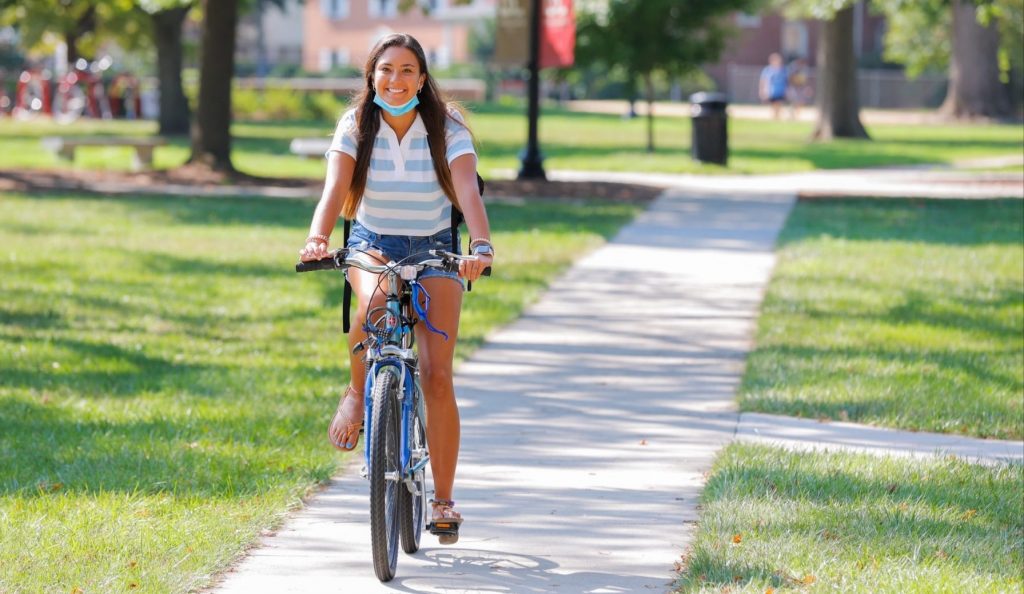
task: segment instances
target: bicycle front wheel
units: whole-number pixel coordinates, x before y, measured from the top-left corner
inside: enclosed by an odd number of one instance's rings
[[[409,554],[417,553],[419,547],[420,539],[424,523],[424,516],[426,493],[425,475],[426,469],[422,467],[412,479],[417,493],[411,493],[406,485],[401,485],[399,490],[400,494],[399,500],[400,534],[403,551]],[[414,413],[410,431],[410,449],[417,454],[413,458],[414,464],[426,455],[426,443],[425,432],[418,414]]]
[[[381,582],[391,581],[395,574],[399,541],[399,527],[398,504],[400,489],[406,488],[401,484],[400,419],[400,408],[398,404],[399,377],[394,367],[384,367],[378,373],[373,384],[372,421],[371,425],[369,466],[371,547],[375,573]]]

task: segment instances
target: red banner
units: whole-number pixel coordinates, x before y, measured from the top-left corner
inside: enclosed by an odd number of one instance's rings
[[[573,0],[541,0],[542,14],[540,45],[540,57],[539,64],[540,68],[573,66],[574,61],[575,37],[575,19],[573,7]]]
[[[572,66],[574,62],[575,36],[575,19],[572,0],[539,0],[541,8],[539,68]],[[497,20],[495,58],[496,63],[510,65],[522,65],[528,60],[529,18],[533,0],[497,0]]]

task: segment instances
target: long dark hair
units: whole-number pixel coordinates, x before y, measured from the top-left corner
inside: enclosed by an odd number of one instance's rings
[[[364,67],[365,88],[354,98],[357,127],[356,132],[357,153],[356,164],[348,194],[342,204],[342,215],[347,219],[354,218],[365,189],[374,143],[379,130],[381,108],[373,102],[375,92],[373,83],[376,64],[385,50],[391,47],[403,47],[413,52],[418,61],[421,74],[425,75],[425,81],[419,94],[419,103],[417,109],[428,133],[428,144],[435,172],[441,189],[454,206],[459,207],[446,156],[446,144],[445,125],[451,108],[461,111],[456,103],[446,103],[428,70],[425,54],[419,42],[410,35],[397,33],[382,38],[371,51]]]

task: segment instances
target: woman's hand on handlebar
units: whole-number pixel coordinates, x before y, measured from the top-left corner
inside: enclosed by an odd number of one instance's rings
[[[304,262],[318,260],[328,257],[330,255],[328,249],[328,244],[319,240],[314,239],[310,239],[299,252],[300,260]]]
[[[485,269],[491,266],[493,262],[493,256],[488,254],[479,254],[470,258],[459,259],[459,276],[468,281],[472,282],[478,280]]]

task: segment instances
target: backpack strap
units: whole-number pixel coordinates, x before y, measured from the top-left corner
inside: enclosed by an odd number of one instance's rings
[[[343,298],[343,332],[347,335],[350,329],[350,315],[352,292],[352,287],[348,280],[347,274],[345,276]],[[344,219],[343,247],[347,245],[350,233],[351,223],[348,219]]]

